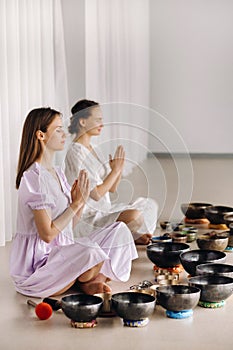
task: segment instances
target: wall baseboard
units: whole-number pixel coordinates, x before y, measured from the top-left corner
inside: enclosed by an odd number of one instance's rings
[[[233,159],[233,153],[179,153],[173,152],[175,153],[156,152],[148,152],[147,155],[148,158],[154,158],[152,157],[161,158],[185,158],[189,157],[192,159],[220,159],[218,158],[225,159]]]

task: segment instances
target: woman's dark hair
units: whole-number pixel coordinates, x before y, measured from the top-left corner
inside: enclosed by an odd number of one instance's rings
[[[40,142],[37,137],[36,132],[39,130],[45,133],[48,127],[56,117],[61,115],[60,112],[50,108],[37,108],[30,111],[24,123],[21,141],[17,172],[16,181],[16,187],[18,190],[20,183],[21,179],[24,171],[28,169],[41,155],[42,151],[42,147]]]
[[[68,130],[70,134],[77,134],[80,128],[79,120],[82,119],[87,119],[91,114],[93,108],[100,105],[97,102],[89,100],[83,99],[84,100],[79,100],[71,109],[72,117],[71,115],[70,122],[70,126],[69,124]]]

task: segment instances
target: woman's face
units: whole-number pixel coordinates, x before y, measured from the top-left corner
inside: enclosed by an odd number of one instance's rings
[[[101,109],[99,107],[95,107],[93,108],[92,109],[91,114],[87,119],[83,119],[82,121],[84,124],[85,129],[86,133],[90,135],[91,136],[97,136],[100,134],[103,127],[103,121]]]
[[[46,148],[55,151],[63,150],[65,142],[66,136],[65,132],[63,128],[62,118],[58,115],[57,115],[52,122],[48,127],[46,133],[44,133],[45,139],[44,137],[44,141]]]

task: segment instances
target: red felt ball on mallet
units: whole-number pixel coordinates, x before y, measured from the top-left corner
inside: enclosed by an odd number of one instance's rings
[[[42,320],[46,320],[46,319],[50,318],[53,312],[52,308],[48,303],[42,302],[38,304],[37,304],[35,308],[35,312],[38,318]]]

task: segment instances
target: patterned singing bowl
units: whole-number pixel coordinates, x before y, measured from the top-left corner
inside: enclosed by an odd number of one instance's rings
[[[208,233],[202,234],[202,235],[198,237],[196,241],[199,248],[203,250],[215,250],[224,251],[228,245],[229,239],[229,234],[226,232],[222,232],[224,233],[218,233],[214,234]]]

